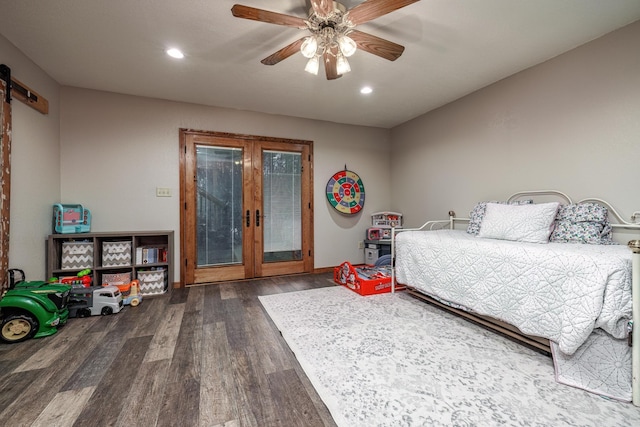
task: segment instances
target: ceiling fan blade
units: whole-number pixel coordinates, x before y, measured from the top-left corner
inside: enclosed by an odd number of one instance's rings
[[[338,46],[333,46],[326,49],[323,56],[324,60],[324,64],[327,80],[332,80],[338,78],[342,76],[337,72],[337,60]]]
[[[333,0],[311,0],[311,4],[314,11],[319,17],[323,17],[329,15],[333,10]]]
[[[401,56],[405,48],[398,44],[358,30],[354,30],[349,33],[349,37],[355,41],[359,49],[375,55],[393,62]]]
[[[302,29],[307,29],[304,19],[298,17],[265,10],[237,4],[231,8],[233,16],[246,19],[264,22],[279,25],[287,26]]]
[[[306,37],[304,37],[288,45],[269,56],[262,60],[261,62],[266,65],[274,65],[296,53],[300,52],[300,47]]]
[[[416,2],[420,0],[366,0],[348,11],[347,19],[354,25],[359,25],[369,21]]]

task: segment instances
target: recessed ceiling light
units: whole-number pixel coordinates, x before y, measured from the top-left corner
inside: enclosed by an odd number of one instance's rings
[[[373,92],[373,89],[371,87],[367,86],[366,86],[362,88],[361,87],[360,93],[363,94],[369,94]]]
[[[184,54],[178,49],[174,48],[171,48],[166,51],[166,53],[173,58],[180,59],[184,58]]]

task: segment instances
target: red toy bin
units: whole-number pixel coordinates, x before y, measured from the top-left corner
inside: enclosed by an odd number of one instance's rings
[[[348,262],[345,262],[334,268],[334,281],[338,284],[343,285],[363,296],[385,293],[391,292],[391,266],[381,266],[359,265],[354,266]]]

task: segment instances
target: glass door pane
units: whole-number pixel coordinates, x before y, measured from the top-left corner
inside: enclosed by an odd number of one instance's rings
[[[233,264],[242,264],[243,260],[242,242],[243,224],[242,206],[243,179],[243,149],[235,148],[196,145],[196,211],[197,267],[202,267]]]
[[[301,153],[263,150],[262,162],[263,170],[262,182],[263,194],[263,263],[302,260],[302,225],[301,210],[302,170]]]

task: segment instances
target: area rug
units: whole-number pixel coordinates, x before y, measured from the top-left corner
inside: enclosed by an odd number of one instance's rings
[[[630,404],[606,398],[555,382],[553,364],[550,358],[418,300],[403,292],[362,297],[343,286],[330,287],[260,297],[261,303],[278,328],[338,425],[347,427],[420,426],[625,426],[640,425],[640,409]]]

